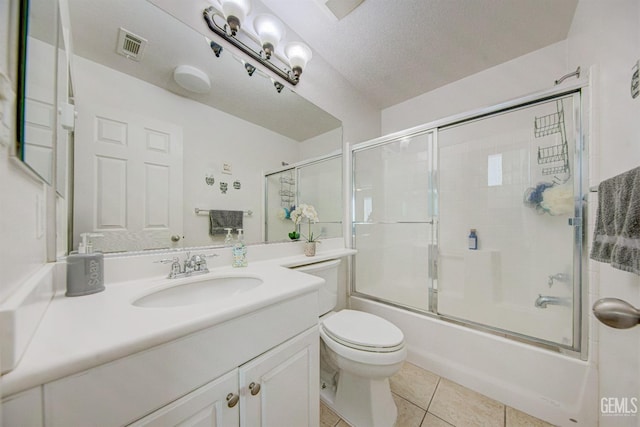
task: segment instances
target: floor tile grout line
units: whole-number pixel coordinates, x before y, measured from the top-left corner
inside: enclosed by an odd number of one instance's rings
[[[507,423],[507,407],[504,403],[503,406],[503,422],[504,427],[506,427]]]
[[[427,413],[425,414],[429,414],[441,421],[451,426],[456,427],[456,426],[442,418],[432,413],[427,411]],[[426,415],[424,416],[426,417]]]
[[[438,380],[435,387],[430,399],[429,400],[428,404],[426,406],[428,407],[425,409],[428,413],[431,403],[432,403],[439,386],[441,382],[442,378],[441,376],[438,376]]]

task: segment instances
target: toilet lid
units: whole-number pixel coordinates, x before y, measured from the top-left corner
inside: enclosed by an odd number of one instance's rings
[[[324,331],[333,339],[349,347],[366,351],[374,351],[383,352],[394,351],[402,347],[404,338],[402,331],[397,327],[386,320],[374,315],[365,312],[350,310],[341,310],[341,311],[323,321],[322,326]]]

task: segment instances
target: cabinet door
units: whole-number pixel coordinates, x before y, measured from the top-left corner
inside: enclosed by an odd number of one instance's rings
[[[27,427],[43,427],[43,421],[42,394],[41,387],[36,387],[15,395],[3,398],[0,410],[0,426],[10,427],[14,426]]]
[[[238,368],[234,370],[192,392],[170,404],[135,422],[130,426],[169,427],[177,426],[188,427],[237,427],[239,423],[238,384]]]
[[[319,426],[319,334],[316,326],[240,367],[240,425],[244,427],[273,427],[292,426],[301,427],[306,426],[315,427]]]

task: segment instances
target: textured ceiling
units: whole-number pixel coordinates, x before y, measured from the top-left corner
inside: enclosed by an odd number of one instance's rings
[[[517,57],[565,39],[567,35],[578,0],[366,0],[342,20],[331,19],[316,0],[261,0],[266,5],[311,46],[315,53],[320,55],[379,108],[385,108]]]

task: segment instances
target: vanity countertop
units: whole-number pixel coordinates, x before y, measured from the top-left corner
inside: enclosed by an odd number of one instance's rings
[[[247,314],[288,299],[317,290],[322,283],[322,279],[286,268],[351,255],[356,251],[349,249],[334,249],[318,253],[313,259],[299,255],[276,259],[252,262],[245,268],[220,267],[211,269],[209,274],[177,279],[158,277],[107,284],[105,292],[79,297],[65,297],[63,291],[57,293],[50,304],[24,355],[15,369],[2,377],[2,395],[7,396],[70,375],[74,374],[179,338],[192,333]],[[149,308],[133,306],[132,302],[158,288],[211,278],[226,276],[254,276],[264,279],[264,284],[248,292],[219,300],[169,308]]]

